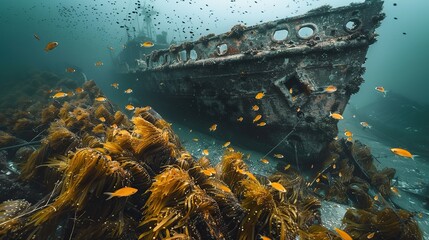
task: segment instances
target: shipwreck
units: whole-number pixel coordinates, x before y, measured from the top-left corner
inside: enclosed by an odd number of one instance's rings
[[[237,24],[229,32],[218,35],[213,34],[202,37],[197,41],[171,45],[165,49],[157,49],[151,52],[143,48],[137,49],[136,58],[122,57],[118,62],[118,70],[123,79],[131,80],[134,85],[134,92],[162,113],[166,112],[175,114],[176,119],[199,119],[207,129],[213,124],[219,125],[216,134],[224,135],[239,143],[266,151],[276,146],[276,151],[292,151],[302,160],[315,159],[338,133],[337,120],[330,117],[330,113],[343,113],[351,95],[359,91],[359,86],[363,82],[364,64],[369,46],[376,41],[376,29],[385,16],[382,12],[383,0],[367,0],[364,2],[338,8],[324,6],[300,16],[286,18],[249,27]],[[258,114],[266,125],[252,121]],[[325,91],[327,86],[335,86],[336,92]],[[266,94],[262,99],[254,99],[259,92]],[[258,106],[259,110],[255,111],[254,105]],[[242,117],[243,121],[236,121]]]

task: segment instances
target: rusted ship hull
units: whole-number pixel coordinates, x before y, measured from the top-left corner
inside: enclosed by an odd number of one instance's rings
[[[280,143],[276,151],[291,150],[297,153],[300,159],[314,159],[338,133],[337,121],[329,117],[330,112],[342,113],[351,95],[357,92],[362,81],[363,65],[369,45],[375,42],[375,30],[383,18],[381,1],[366,1],[365,3],[334,9],[323,7],[301,16],[271,22],[251,27],[236,26],[229,32],[221,35],[204,37],[195,42],[187,43],[164,50],[155,51],[144,60],[145,65],[126,72],[125,76],[132,79],[141,79],[136,81],[135,92],[141,91],[141,97],[151,98],[154,107],[169,108],[174,112],[193,114],[187,119],[202,117],[213,121],[207,123],[207,130],[211,124],[218,124],[218,131],[226,135],[232,132],[240,135],[243,143],[256,143],[260,149],[269,149]],[[329,85],[337,86],[337,92],[329,93],[322,90]],[[286,30],[288,36],[284,39],[277,39],[277,34]],[[303,36],[300,31],[308,27],[312,32],[309,36]],[[265,92],[263,99],[255,99],[257,92]],[[260,114],[263,118],[255,123],[251,120]],[[261,121],[266,122],[266,126],[257,126]],[[256,111],[251,110],[254,105],[260,108]],[[242,122],[236,121],[240,117],[244,117]]]

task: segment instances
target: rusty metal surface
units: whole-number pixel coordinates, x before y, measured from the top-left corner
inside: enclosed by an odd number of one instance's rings
[[[173,109],[183,108],[195,113],[195,116],[205,116],[221,122],[244,138],[251,137],[267,148],[276,144],[296,125],[296,129],[285,144],[280,145],[279,150],[295,150],[295,145],[300,158],[312,159],[338,134],[337,121],[328,117],[330,112],[343,112],[351,94],[357,93],[364,71],[363,65],[369,45],[375,42],[375,30],[385,15],[381,13],[383,1],[368,1],[339,8],[322,7],[300,16],[284,19],[250,27],[238,25],[225,34],[203,37],[197,41],[184,43],[178,46],[173,45],[168,49],[155,51],[141,60],[142,64],[126,72],[126,76],[133,78],[137,77],[142,80],[134,90],[144,89],[146,96],[150,95]],[[267,125],[259,128],[251,121],[259,113]],[[334,85],[339,89],[331,94],[323,92],[323,88],[329,85]],[[306,37],[300,36],[300,30],[306,27],[312,29],[313,33]],[[278,39],[277,34],[284,30],[288,31],[287,38]],[[263,91],[266,96],[259,101],[254,98],[257,93]],[[245,119],[238,128],[236,119],[241,115]],[[258,112],[250,110],[255,104],[261,108]],[[299,107],[301,114],[296,114]]]

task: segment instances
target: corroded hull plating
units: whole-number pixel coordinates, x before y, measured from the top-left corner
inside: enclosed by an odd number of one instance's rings
[[[287,134],[296,127],[292,133],[277,150],[295,150],[300,158],[314,159],[338,133],[337,121],[329,117],[330,112],[342,113],[351,95],[357,92],[362,81],[363,65],[369,45],[375,42],[375,30],[384,16],[381,12],[383,2],[375,0],[340,8],[322,7],[301,16],[284,19],[250,27],[236,26],[229,32],[220,35],[204,37],[195,42],[184,43],[178,46],[172,45],[169,49],[156,51],[142,60],[143,64],[124,73],[127,77],[141,79],[133,90],[143,89],[145,96],[151,96],[157,100],[168,100],[168,104],[173,110],[184,109],[198,116],[212,117],[220,125],[225,124],[245,138],[258,140],[267,149],[282,141]],[[262,120],[268,125],[260,127],[251,121],[258,114],[262,114]],[[322,92],[325,86],[334,85],[338,90],[333,93]],[[255,99],[255,95],[262,91],[266,96],[260,100]],[[311,32],[307,37],[300,33],[306,28]],[[287,32],[287,38],[278,39],[280,34]],[[258,105],[260,109],[256,111],[251,110],[253,105]],[[238,117],[244,117],[243,123],[237,124]]]

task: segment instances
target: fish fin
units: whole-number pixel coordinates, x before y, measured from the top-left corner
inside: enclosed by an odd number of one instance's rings
[[[330,110],[329,117],[331,117],[332,116],[332,112]]]
[[[385,90],[384,93],[384,97],[386,97],[388,91]]]
[[[418,155],[412,155],[411,159],[412,157],[413,161],[415,157],[421,157]]]
[[[114,197],[113,193],[111,192],[105,192],[103,193],[110,196],[105,200],[108,200]]]

